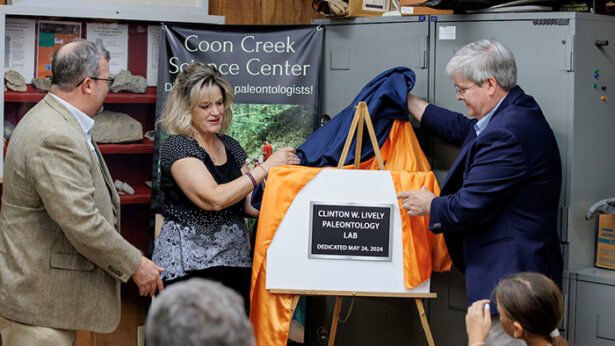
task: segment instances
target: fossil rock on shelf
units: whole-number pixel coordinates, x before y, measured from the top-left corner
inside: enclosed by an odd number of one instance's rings
[[[5,80],[5,86],[10,90],[24,92],[27,90],[24,77],[20,73],[16,71],[11,69],[6,71],[4,76]]]
[[[98,143],[123,143],[141,141],[143,138],[143,132],[141,123],[127,114],[105,110],[103,110],[94,117],[95,123],[92,134],[93,139]]]
[[[32,80],[32,84],[35,89],[40,92],[47,92],[50,90],[51,84],[51,80],[46,78],[33,78]]]
[[[110,91],[113,93],[124,92],[141,93],[145,93],[147,90],[147,82],[145,78],[141,76],[133,76],[128,70],[122,70],[114,76],[114,80],[111,86]]]

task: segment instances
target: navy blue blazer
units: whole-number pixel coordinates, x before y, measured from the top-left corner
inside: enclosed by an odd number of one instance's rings
[[[421,128],[461,148],[459,155],[451,167],[441,190],[441,196],[432,200],[429,227],[435,233],[444,233],[449,251],[457,268],[465,272],[468,302],[489,298],[499,279],[519,271],[530,271],[543,273],[552,279],[561,287],[563,264],[557,227],[557,221],[561,182],[561,161],[555,137],[540,108],[533,98],[525,94],[517,85],[506,96],[482,133],[476,137],[474,124],[478,121],[433,105],[427,107],[421,121]]]

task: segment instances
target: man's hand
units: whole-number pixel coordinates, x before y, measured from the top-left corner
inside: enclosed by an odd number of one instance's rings
[[[408,110],[413,117],[420,122],[425,110],[429,104],[425,101],[419,98],[408,92],[407,96]]]
[[[407,210],[407,214],[411,216],[428,216],[430,213],[430,209],[431,201],[436,197],[433,193],[429,191],[428,192],[424,186],[420,190],[410,191],[405,191],[396,196],[398,199],[403,198],[402,203],[402,207]]]
[[[478,344],[485,341],[489,333],[492,324],[489,304],[489,300],[485,299],[483,300],[475,301],[468,309],[466,316],[466,328],[468,336],[468,341],[469,345]]]
[[[154,296],[158,288],[158,292],[162,292],[163,288],[163,284],[159,274],[161,272],[165,269],[159,267],[150,260],[143,256],[142,257],[139,266],[132,276],[132,278],[135,283],[139,288],[139,294],[142,296]]]

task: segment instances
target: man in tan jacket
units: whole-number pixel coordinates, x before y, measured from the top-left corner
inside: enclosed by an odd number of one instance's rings
[[[51,92],[25,115],[13,132],[5,159],[2,204],[0,211],[0,328],[3,346],[30,345],[74,345],[77,329],[106,333],[113,332],[120,320],[120,282],[126,282],[132,277],[142,295],[152,295],[163,288],[159,273],[162,269],[146,258],[119,234],[120,214],[119,198],[102,156],[91,138],[94,116],[100,109],[108,92],[111,79],[109,73],[109,52],[89,41],[79,40],[61,46],[54,56],[52,64],[53,76]]]

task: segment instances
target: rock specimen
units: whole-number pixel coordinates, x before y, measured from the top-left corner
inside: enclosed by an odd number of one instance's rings
[[[150,141],[154,141],[155,139],[155,130],[149,130],[144,134],[144,138],[150,140]]]
[[[27,89],[24,78],[20,73],[16,71],[11,69],[6,71],[4,76],[5,80],[5,84],[8,89],[14,91],[25,92]]]
[[[141,76],[133,76],[130,72],[122,69],[119,73],[114,76],[114,80],[112,85],[110,91],[114,93],[122,92],[143,93],[147,92],[147,82],[145,78]]]
[[[9,122],[5,120],[4,121],[3,135],[4,139],[9,140],[12,133],[15,128],[15,126]]]
[[[124,113],[115,112],[104,110],[94,117],[95,125],[92,134],[93,139],[98,143],[123,143],[141,141],[143,138],[143,132],[141,123],[128,115]]]
[[[47,92],[50,90],[51,84],[51,80],[46,78],[33,78],[32,80],[32,84],[37,91],[42,92]]]
[[[120,192],[124,192],[129,194],[130,195],[134,195],[135,193],[134,189],[127,183],[125,182],[119,181],[121,180],[116,179],[114,183],[115,186],[119,193]]]

